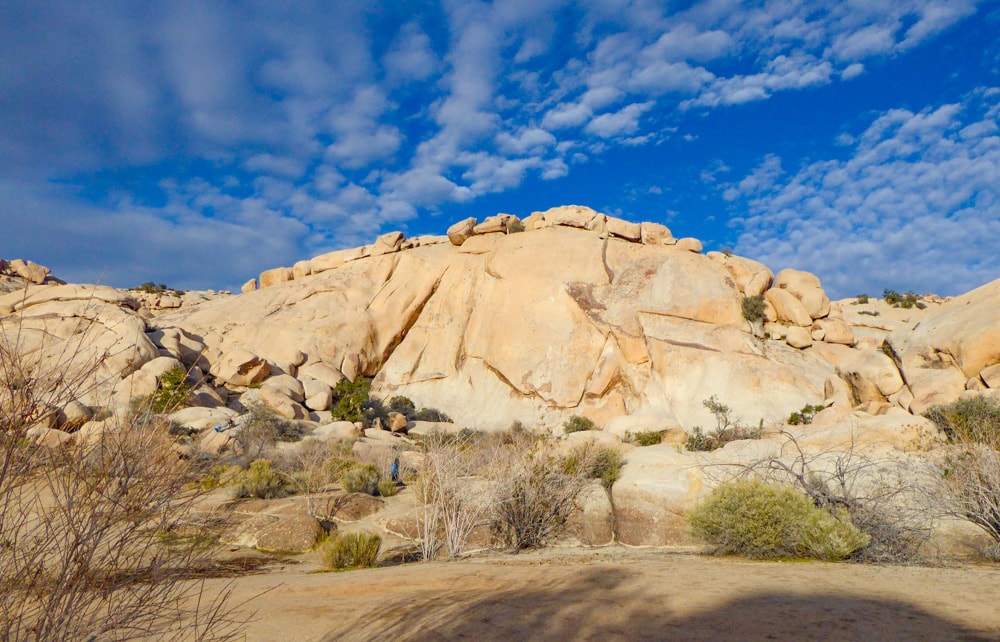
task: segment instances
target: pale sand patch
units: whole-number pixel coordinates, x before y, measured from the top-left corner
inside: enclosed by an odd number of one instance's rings
[[[1000,567],[883,567],[846,564],[760,562],[611,547],[587,551],[552,550],[516,556],[494,556],[457,562],[439,562],[339,573],[309,573],[310,563],[237,580],[235,597],[241,600],[267,589],[274,589],[252,602],[259,615],[248,628],[247,640],[817,640],[1000,640]]]

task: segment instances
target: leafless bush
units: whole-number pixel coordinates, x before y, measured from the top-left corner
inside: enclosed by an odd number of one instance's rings
[[[211,551],[194,509],[198,494],[185,485],[193,479],[188,464],[175,455],[165,428],[151,415],[124,417],[98,435],[54,446],[36,447],[28,432],[46,413],[83,394],[95,381],[97,365],[81,366],[80,341],[65,351],[51,350],[44,342],[22,343],[19,326],[8,318],[0,327],[0,545],[0,638],[9,640],[178,639],[231,639],[238,634],[241,623],[228,602],[228,590],[213,599],[203,599],[202,584],[191,580],[192,570],[206,568]]]
[[[483,475],[493,470],[491,465],[495,450],[471,438],[460,438],[432,435],[423,442],[424,461],[416,483],[415,494],[420,503],[421,521],[421,552],[424,559],[433,559],[442,548],[450,559],[465,553],[469,537],[475,528],[487,525],[495,500],[494,485]]]
[[[941,464],[939,471],[940,498],[944,513],[967,521],[984,531],[993,541],[992,557],[1000,553],[1000,453],[986,445],[971,443],[963,446],[954,447]]]
[[[788,483],[812,499],[815,505],[836,514],[844,510],[856,527],[870,536],[870,543],[853,556],[860,561],[903,563],[917,559],[921,546],[930,538],[934,514],[924,482],[927,478],[927,471],[908,467],[899,461],[874,459],[857,453],[853,444],[841,451],[832,450],[808,454],[793,434],[782,431],[787,440],[780,454],[753,462],[745,467],[746,471],[772,482]]]

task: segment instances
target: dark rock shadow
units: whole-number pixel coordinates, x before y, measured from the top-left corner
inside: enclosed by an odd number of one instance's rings
[[[886,641],[890,640],[985,641],[995,638],[901,601],[859,598],[841,594],[760,593],[722,603],[708,611],[679,617],[670,611],[670,595],[685,591],[684,586],[635,589],[635,583],[624,582],[629,573],[624,569],[582,569],[573,582],[534,583],[531,588],[500,591],[486,597],[463,590],[459,581],[452,590],[415,599],[384,599],[372,604],[372,610],[324,638],[330,640],[450,641],[455,640],[629,640],[739,641],[753,640]]]

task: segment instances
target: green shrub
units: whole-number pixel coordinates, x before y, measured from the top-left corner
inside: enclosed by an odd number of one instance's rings
[[[563,424],[565,433],[594,430],[595,426],[593,421],[585,417],[578,415],[574,415]]]
[[[811,424],[815,415],[819,412],[825,409],[823,405],[813,405],[807,404],[799,411],[791,413],[787,421],[788,425],[804,425]]]
[[[901,295],[897,291],[889,289],[884,289],[883,294],[884,301],[894,307],[899,307],[907,309],[913,308],[914,306],[923,307],[922,305],[918,305],[920,297],[911,291]]]
[[[869,304],[869,294],[863,293],[856,296],[856,304]]]
[[[248,498],[252,497],[266,499],[281,497],[287,494],[289,489],[289,483],[286,477],[279,471],[274,468],[269,460],[259,459],[252,462],[249,468],[238,475],[233,482],[233,495],[238,498]]]
[[[396,396],[389,400],[388,408],[391,411],[399,413],[405,416],[409,419],[415,416],[416,412],[415,404],[409,398],[402,396]]]
[[[411,419],[418,421],[438,422],[453,423],[453,420],[446,414],[439,410],[432,408],[421,408]]]
[[[624,460],[623,455],[617,449],[606,446],[599,446],[591,444],[587,444],[573,450],[563,458],[562,465],[563,473],[570,476],[580,476],[590,479],[599,479],[605,488],[610,488],[620,476]]]
[[[663,433],[659,431],[642,431],[635,433],[626,433],[626,440],[641,447],[655,445],[662,443],[663,437]]]
[[[186,381],[187,372],[182,368],[174,368],[160,375],[158,390],[151,395],[151,407],[154,412],[161,413],[170,413],[186,405],[190,397],[190,387]]]
[[[371,567],[376,563],[381,546],[381,538],[377,535],[365,533],[349,533],[334,536],[322,545],[320,551],[322,559],[327,568],[340,570]]]
[[[752,323],[756,322],[763,321],[765,314],[765,299],[763,295],[755,295],[742,297],[741,306],[743,318]]]
[[[510,234],[516,233],[520,233],[525,231],[525,226],[522,221],[515,219],[507,223],[507,233]]]
[[[398,493],[398,485],[390,479],[381,479],[377,485],[378,495],[384,497],[392,497]]]
[[[378,494],[381,475],[378,469],[374,464],[367,463],[365,464],[356,464],[345,472],[341,478],[341,483],[345,491],[351,493],[363,493],[374,496]]]
[[[360,377],[353,382],[343,379],[333,388],[333,397],[334,401],[331,410],[334,420],[356,422],[362,421],[364,417],[365,405],[369,398],[371,379]]]
[[[300,440],[304,434],[301,424],[286,419],[277,415],[261,403],[253,403],[248,406],[246,415],[241,419],[241,427],[234,431],[234,450],[244,461],[258,459],[262,457],[275,442],[280,441],[290,442]]]
[[[923,415],[934,422],[940,430],[946,434],[951,442],[961,444],[981,444],[996,449],[1000,449],[1000,401],[986,396],[962,397],[953,403],[933,406]]]
[[[211,468],[208,474],[199,480],[197,484],[202,490],[209,490],[232,485],[239,480],[244,470],[238,466],[228,465],[216,465]]]
[[[758,480],[736,480],[719,485],[703,503],[696,508],[688,519],[695,535],[718,548],[719,552],[740,554],[756,559],[808,556],[829,560],[843,559],[867,544],[869,538],[859,531],[841,514],[841,519],[815,506],[809,498],[788,487],[768,484]]]

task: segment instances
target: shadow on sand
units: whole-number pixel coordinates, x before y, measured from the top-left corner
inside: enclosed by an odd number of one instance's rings
[[[671,612],[671,595],[683,592],[685,587],[636,588],[625,569],[582,569],[570,582],[535,582],[530,587],[499,591],[486,597],[463,590],[459,580],[453,590],[419,598],[380,601],[377,611],[358,615],[358,620],[328,634],[325,640],[381,640],[406,641],[479,640],[713,640],[794,640],[865,641],[888,640],[987,641],[988,637],[909,604],[891,600],[865,599],[829,593],[812,594],[769,592],[717,603],[706,611],[681,616]]]

